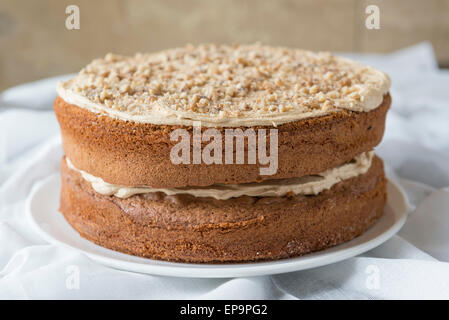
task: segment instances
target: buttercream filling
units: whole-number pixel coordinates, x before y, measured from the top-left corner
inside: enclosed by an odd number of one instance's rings
[[[66,156],[67,165],[73,170],[77,171],[82,175],[83,179],[90,183],[93,189],[100,194],[110,196],[115,196],[121,198],[127,198],[139,194],[161,192],[167,195],[187,194],[197,197],[211,197],[220,200],[226,200],[231,198],[243,196],[262,197],[279,197],[293,194],[312,195],[316,195],[325,190],[329,189],[334,185],[340,182],[357,176],[366,173],[371,165],[374,153],[371,151],[359,155],[349,162],[316,175],[309,175],[298,178],[268,180],[258,183],[234,184],[216,184],[211,186],[203,187],[163,188],[155,188],[144,186],[132,187],[113,184],[105,182],[102,178],[98,177],[76,168]]]

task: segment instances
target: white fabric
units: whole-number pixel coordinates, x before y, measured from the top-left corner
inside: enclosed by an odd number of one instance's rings
[[[387,163],[390,177],[398,177],[409,198],[410,216],[404,228],[388,242],[360,256],[338,263],[310,270],[279,275],[249,278],[221,279],[194,279],[153,276],[120,271],[108,268],[94,262],[85,256],[67,249],[48,244],[37,236],[25,218],[25,200],[35,182],[57,171],[62,153],[57,123],[51,109],[56,79],[48,79],[7,90],[0,97],[0,298],[17,299],[28,298],[51,299],[105,298],[119,299],[349,299],[449,298],[449,72],[438,70],[431,46],[424,43],[389,55],[346,55],[373,65],[389,73],[392,79],[393,106],[389,114],[384,141],[377,150]],[[74,268],[79,271],[79,282],[71,282]]]

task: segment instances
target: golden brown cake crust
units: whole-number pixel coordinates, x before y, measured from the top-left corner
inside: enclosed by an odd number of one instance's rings
[[[268,197],[262,198],[246,196],[227,200],[217,200],[210,198],[195,198],[191,196],[167,196],[160,193],[133,196],[127,199],[101,195],[95,192],[79,173],[68,168],[64,158],[62,162],[62,185],[60,209],[69,223],[85,238],[107,248],[135,255],[156,259],[201,263],[244,262],[285,258],[323,249],[350,240],[364,232],[382,215],[386,200],[386,180],[384,176],[382,161],[375,156],[371,167],[367,173],[341,182],[316,196]]]
[[[113,184],[128,186],[149,186],[159,188],[168,188],[190,186],[206,186],[219,183],[230,184],[239,184],[271,179],[280,179],[320,173],[349,161],[359,154],[373,149],[381,140],[384,130],[386,113],[391,103],[391,97],[387,94],[379,107],[369,112],[342,111],[319,117],[300,120],[278,126],[279,163],[276,175],[259,175],[259,168],[267,165],[251,164],[189,164],[172,164],[170,160],[170,149],[178,142],[170,141],[170,133],[179,126],[157,125],[118,120],[108,116],[94,113],[74,105],[68,104],[59,97],[55,100],[54,109],[61,128],[64,151],[76,168],[87,172]],[[183,127],[191,132],[193,127]],[[252,127],[256,129],[274,127]]]

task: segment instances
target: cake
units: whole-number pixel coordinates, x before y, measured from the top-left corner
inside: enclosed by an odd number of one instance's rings
[[[64,154],[61,164],[61,188],[60,210],[68,222],[83,237],[103,247],[130,254],[160,260],[196,263],[229,263],[273,260],[297,256],[327,248],[350,240],[362,234],[382,216],[386,200],[386,182],[382,161],[372,150],[382,140],[386,115],[391,103],[389,76],[373,68],[331,54],[255,44],[251,45],[190,45],[153,54],[139,54],[129,57],[110,54],[89,64],[72,79],[58,84],[54,108],[61,130]]]

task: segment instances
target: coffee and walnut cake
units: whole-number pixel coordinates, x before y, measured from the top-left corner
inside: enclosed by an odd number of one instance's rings
[[[391,102],[388,77],[380,71],[330,54],[256,45],[214,45],[188,46],[152,54],[139,54],[129,57],[110,54],[89,64],[73,79],[58,84],[54,107],[62,132],[64,155],[61,167],[62,184],[60,210],[71,225],[85,238],[107,248],[135,255],[162,260],[204,263],[241,262],[281,259],[323,249],[350,240],[364,232],[381,217],[386,201],[386,183],[382,161],[371,151],[382,139],[386,114]],[[249,162],[254,140],[245,134],[239,149],[236,137],[230,156],[223,150],[213,156],[216,161],[196,161],[194,152],[189,153],[189,161],[175,163],[170,153],[179,142],[171,136],[179,128],[192,137],[198,132],[201,140],[189,139],[189,147],[204,150],[213,141],[222,147],[228,144],[227,133],[233,129],[242,132],[267,132],[266,155],[274,156],[270,146],[276,141],[276,168],[269,174],[261,174],[268,164],[257,157]],[[245,151],[245,161],[236,161],[239,150]],[[214,139],[203,139],[214,128]]]

